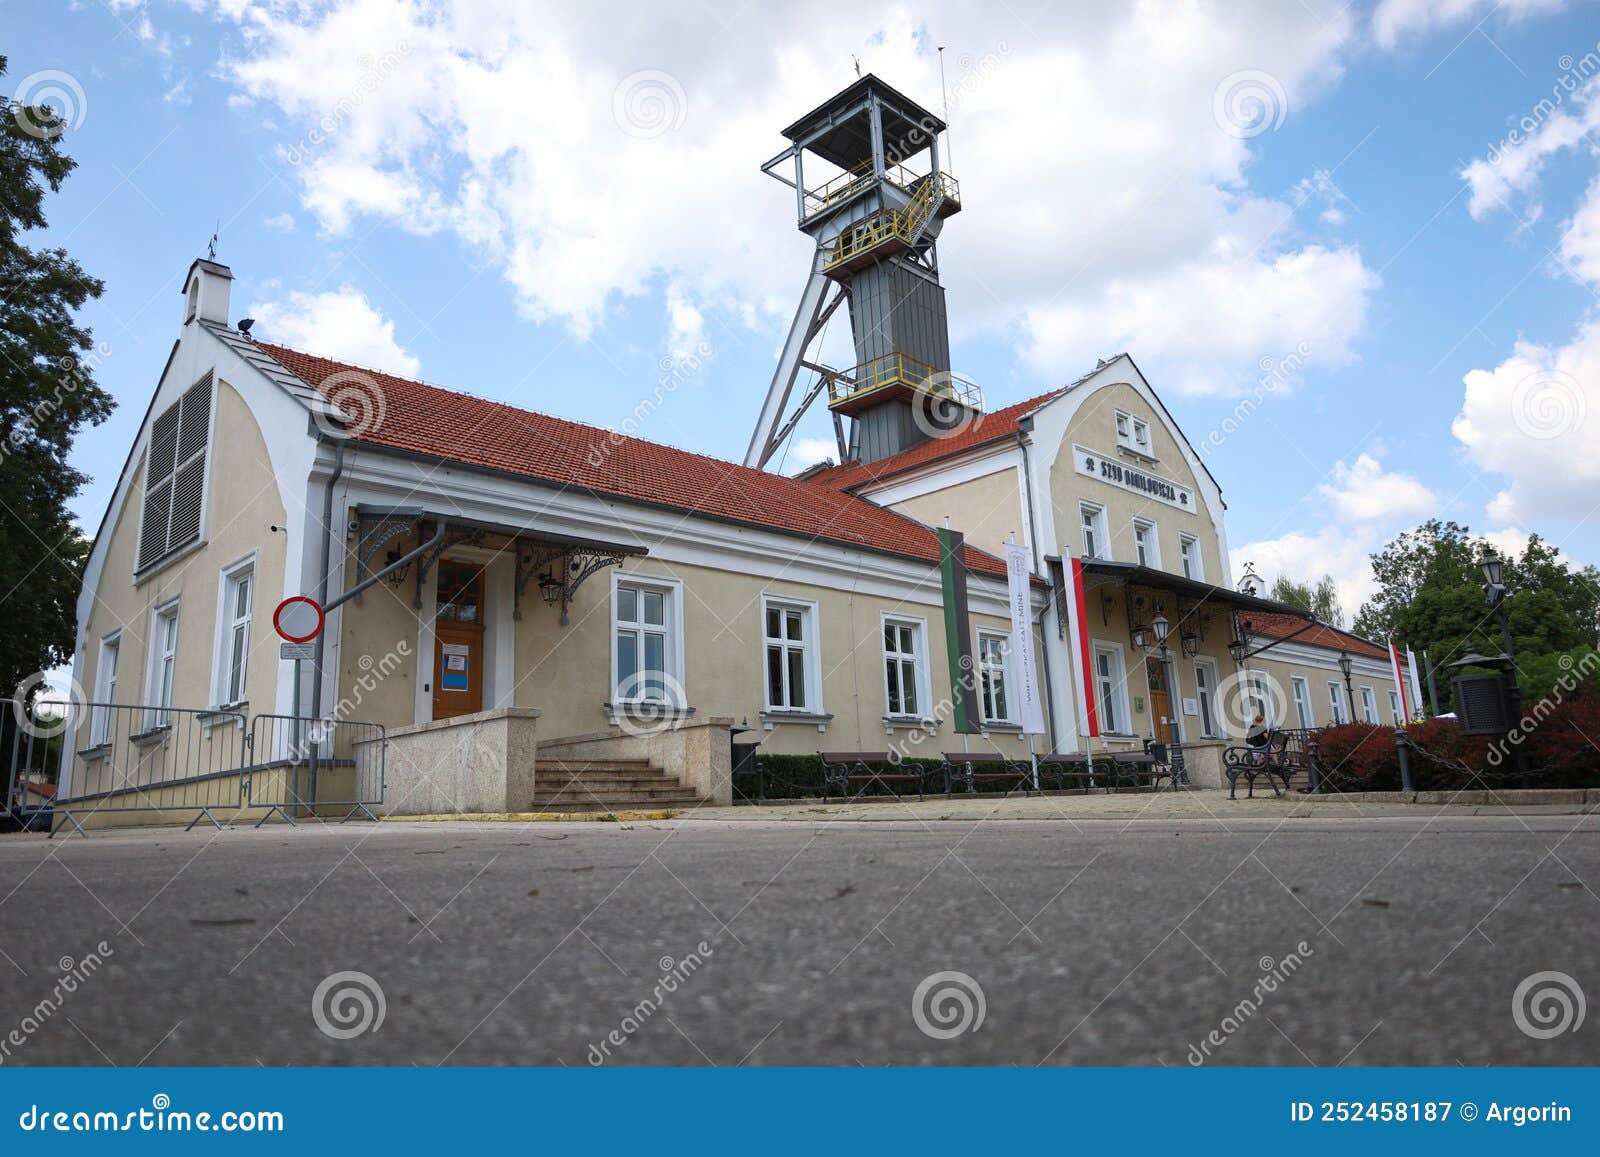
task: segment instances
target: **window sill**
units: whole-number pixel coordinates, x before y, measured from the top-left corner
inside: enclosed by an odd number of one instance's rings
[[[657,721],[686,719],[695,715],[695,708],[656,701],[631,701],[609,702],[603,704],[610,724],[616,725],[624,718],[630,720]]]
[[[140,746],[148,746],[165,742],[172,729],[170,724],[160,724],[145,729],[128,737],[131,742]]]
[[[109,756],[112,746],[109,742],[100,742],[77,752],[78,756],[86,762],[94,762],[104,759]]]
[[[1022,728],[1020,724],[1007,721],[984,721],[981,725],[981,729],[984,734],[992,732],[1015,734],[1022,734]]]
[[[1118,443],[1118,453],[1136,459],[1144,463],[1152,465],[1159,463],[1159,458],[1147,452],[1130,445]]]
[[[765,729],[769,731],[779,724],[814,724],[819,732],[825,732],[834,717],[832,713],[823,713],[773,708],[766,708],[759,714]]]
[[[203,549],[207,545],[208,539],[201,537],[176,550],[151,564],[147,569],[135,573],[132,577],[133,586],[137,587],[174,564]]]
[[[939,727],[939,720],[931,717],[906,716],[898,715],[885,715],[881,719],[887,733],[892,735],[897,728],[916,729],[922,730],[931,735],[937,735]]]
[[[245,722],[244,716],[248,714],[248,700],[243,700],[236,703],[216,706],[198,714],[197,718],[203,730],[208,731],[218,726],[233,724],[243,727]]]

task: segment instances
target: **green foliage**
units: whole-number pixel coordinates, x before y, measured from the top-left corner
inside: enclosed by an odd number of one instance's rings
[[[1600,651],[1588,645],[1566,651],[1537,655],[1519,660],[1519,685],[1525,709],[1543,700],[1583,693],[1600,696]]]
[[[1314,614],[1319,621],[1341,628],[1345,626],[1345,615],[1339,600],[1335,583],[1331,575],[1325,575],[1314,585],[1297,582],[1285,575],[1280,574],[1275,580],[1268,597],[1274,600],[1301,608]]]
[[[1435,519],[1399,536],[1371,559],[1378,592],[1358,613],[1353,630],[1377,641],[1391,638],[1429,656],[1436,668],[1441,711],[1452,710],[1452,693],[1445,665],[1473,651],[1496,656],[1506,649],[1498,614],[1485,600],[1480,560],[1491,547],[1460,524]],[[1573,568],[1554,549],[1535,534],[1519,557],[1505,560],[1509,634],[1526,681],[1529,664],[1537,673],[1533,685],[1548,685],[1545,659],[1595,645],[1600,627],[1600,572],[1592,566]]]
[[[114,401],[93,381],[94,348],[89,330],[77,324],[74,314],[90,299],[99,297],[104,287],[59,248],[30,248],[23,243],[28,234],[47,227],[43,209],[46,192],[57,192],[76,164],[58,148],[64,126],[45,107],[31,106],[24,113],[0,97],[0,351],[0,561],[7,628],[0,635],[0,695],[8,695],[28,675],[60,665],[71,657],[77,590],[89,545],[73,522],[66,503],[81,490],[86,477],[66,463],[73,439],[82,426],[105,420]],[[6,72],[6,59],[0,56],[0,77]]]

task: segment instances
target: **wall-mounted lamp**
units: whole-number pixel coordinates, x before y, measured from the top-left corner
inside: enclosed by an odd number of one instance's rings
[[[538,582],[541,596],[546,605],[555,605],[560,598],[564,585],[554,577],[552,570],[548,569],[540,574]]]
[[[1164,616],[1158,613],[1152,621],[1151,625],[1157,646],[1164,648],[1170,631],[1170,623]]]
[[[1182,634],[1180,642],[1182,653],[1188,657],[1196,657],[1200,652],[1201,636],[1196,631],[1189,631]]]
[[[1243,662],[1248,652],[1248,645],[1243,639],[1235,639],[1228,644],[1228,650],[1230,655],[1236,664]]]

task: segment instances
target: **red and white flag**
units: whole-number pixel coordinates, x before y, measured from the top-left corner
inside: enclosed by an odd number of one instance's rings
[[[1085,709],[1084,732],[1090,739],[1100,735],[1097,705],[1094,688],[1094,675],[1091,664],[1091,650],[1086,623],[1085,600],[1082,560],[1072,559],[1070,564],[1071,582],[1071,597],[1068,601],[1069,643],[1077,661],[1074,665],[1078,673],[1079,688]]]
[[[1401,725],[1407,725],[1411,721],[1410,696],[1402,670],[1402,662],[1398,650],[1390,639],[1388,647],[1392,673],[1398,697],[1400,719]]]

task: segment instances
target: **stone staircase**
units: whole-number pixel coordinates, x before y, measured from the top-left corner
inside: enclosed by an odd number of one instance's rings
[[[645,759],[594,758],[582,759],[547,757],[541,755],[537,761],[534,784],[535,791],[530,810],[537,812],[585,813],[692,808],[703,802],[692,790]]]

